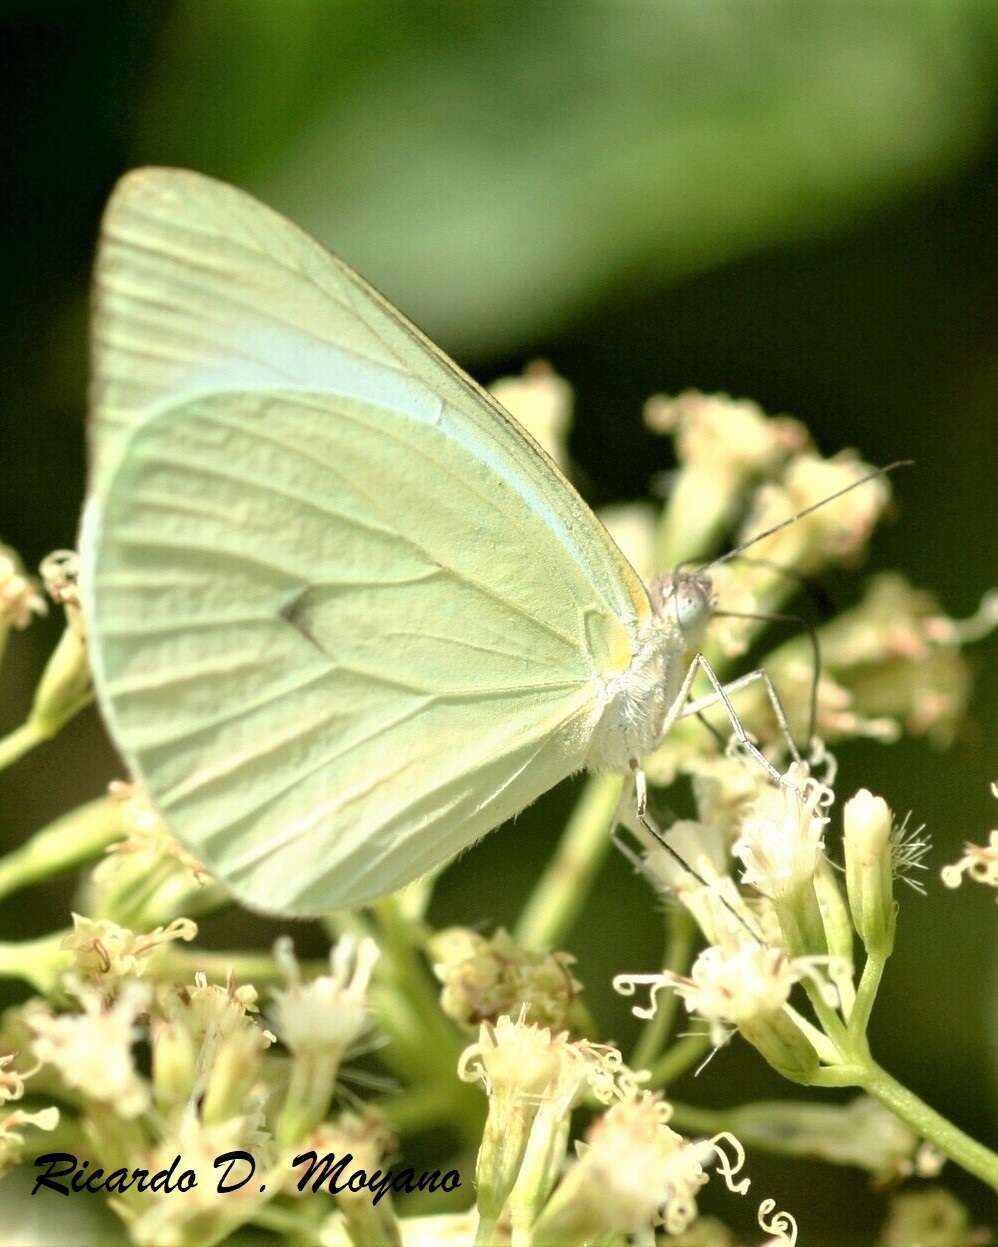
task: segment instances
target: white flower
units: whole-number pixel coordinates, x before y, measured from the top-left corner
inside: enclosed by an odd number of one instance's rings
[[[669,1232],[681,1232],[696,1216],[695,1193],[708,1181],[696,1149],[667,1125],[672,1109],[657,1096],[647,1094],[615,1104],[588,1127],[585,1144],[579,1147],[579,1157],[556,1190],[538,1225],[537,1236],[541,1241],[559,1241],[559,1233],[572,1238],[581,1231],[586,1241],[606,1235],[637,1232],[654,1224],[661,1214]]]
[[[688,976],[670,971],[646,975],[619,975],[613,980],[614,989],[624,995],[632,996],[638,986],[650,987],[651,1005],[647,1008],[636,1006],[632,1012],[645,1020],[654,1017],[657,1010],[657,994],[669,987],[684,1001],[687,1011],[698,1015],[709,1023],[713,1043],[719,1047],[727,1040],[730,1029],[757,1018],[770,1016],[780,1011],[788,1001],[792,987],[800,980],[804,969],[781,949],[746,941],[732,948],[711,945],[698,955]]]
[[[998,888],[998,828],[990,832],[988,845],[978,845],[968,842],[964,846],[964,854],[958,861],[943,868],[941,873],[942,881],[947,887],[954,888],[959,886],[964,874],[975,881],[991,887]]]
[[[965,873],[971,880],[998,889],[998,828],[990,832],[988,844],[982,845],[966,842],[964,846],[964,854],[956,863],[945,866],[941,873],[943,883],[951,889],[959,886]],[[991,785],[992,794],[998,799],[998,780]]]
[[[26,1125],[50,1132],[58,1124],[60,1113],[56,1107],[48,1107],[34,1112],[26,1112],[19,1108],[0,1114],[0,1177],[19,1162],[23,1140],[19,1132]],[[14,1055],[0,1056],[0,1105],[22,1098],[24,1091],[24,1081],[37,1072],[37,1068],[21,1074],[11,1068],[14,1059]]]
[[[342,937],[330,954],[331,973],[304,983],[289,938],[276,940],[273,958],[288,980],[288,988],[274,991],[271,1017],[278,1035],[292,1053],[288,1087],[275,1130],[281,1144],[292,1144],[323,1120],[327,1114],[343,1057],[369,1026],[368,991],[373,970],[380,954],[376,944],[368,938],[357,942],[351,935]]]
[[[46,614],[47,609],[45,601],[34,582],[25,575],[19,559],[14,550],[0,544],[0,626],[10,625],[19,630],[27,628],[34,616]]]
[[[167,943],[177,940],[192,941],[197,933],[197,925],[187,918],[178,918],[165,927],[159,927],[147,933],[137,933],[107,920],[94,920],[73,912],[73,930],[61,942],[60,947],[72,953],[75,973],[105,987],[129,976],[141,976],[148,968],[150,954]]]
[[[594,1241],[621,1234],[647,1232],[661,1224],[669,1235],[681,1234],[697,1217],[696,1195],[709,1180],[704,1166],[715,1163],[731,1191],[744,1195],[749,1180],[733,1181],[744,1162],[744,1152],[733,1136],[722,1134],[710,1140],[687,1141],[668,1126],[672,1108],[656,1094],[640,1092],[613,1105],[588,1128],[585,1144],[578,1145],[578,1159],[559,1184],[535,1227],[533,1242]],[[722,1144],[735,1152],[731,1159]]]
[[[457,1071],[464,1082],[480,1081],[490,1098],[502,1099],[506,1097],[535,1103],[541,1098],[563,1100],[567,1109],[584,1083],[602,1103],[609,1103],[632,1090],[633,1074],[628,1070],[617,1048],[582,1039],[571,1041],[567,1032],[554,1033],[550,1029],[526,1022],[522,1011],[517,1019],[507,1016],[500,1017],[495,1025],[482,1023],[478,1040],[463,1051]]]
[[[121,1117],[134,1117],[146,1108],[149,1098],[148,1087],[136,1070],[131,1048],[140,1033],[136,1024],[138,1016],[149,1006],[150,993],[144,984],[131,979],[125,983],[117,999],[108,1006],[100,992],[85,988],[81,995],[82,1013],[56,1015],[47,1010],[32,1011],[28,1019],[34,1037],[32,1047],[36,1059],[57,1069],[66,1084],[86,1098],[108,1105]]]
[[[274,1041],[274,1035],[258,1026],[252,1015],[258,1012],[256,988],[248,984],[237,987],[231,972],[225,986],[209,984],[206,974],[197,972],[193,986],[176,988],[160,994],[161,1024],[156,1027],[158,1049],[160,1038],[172,1047],[174,1054],[189,1050],[197,1052],[198,1081],[203,1084],[225,1047],[238,1036],[248,1033],[251,1037],[241,1046],[262,1049]]]
[[[797,788],[768,786],[762,789],[741,822],[740,833],[731,851],[743,862],[742,881],[772,899],[790,897],[812,880],[823,850],[824,829],[828,821],[825,809],[832,799],[832,791],[812,778],[806,778],[796,763],[788,773]]]
[[[367,996],[372,973],[380,954],[375,942],[367,938],[358,943],[351,935],[345,935],[330,952],[331,974],[318,977],[307,983],[303,983],[290,939],[284,937],[275,942],[274,959],[287,977],[288,989],[273,991],[271,1017],[280,1039],[294,1052],[305,1050],[335,1050],[342,1054],[355,1042],[367,1027],[369,1014]]]
[[[517,1020],[503,1015],[496,1024],[482,1023],[478,1041],[463,1051],[457,1069],[462,1081],[481,1083],[489,1098],[489,1111],[476,1166],[478,1205],[483,1217],[498,1218],[520,1173],[529,1145],[541,1171],[546,1171],[572,1109],[585,1086],[604,1104],[637,1092],[637,1078],[624,1063],[619,1050],[585,1040],[571,1041],[567,1032],[554,1033],[543,1027],[525,1022],[523,1010]],[[532,1173],[531,1186],[545,1186],[545,1178]]]

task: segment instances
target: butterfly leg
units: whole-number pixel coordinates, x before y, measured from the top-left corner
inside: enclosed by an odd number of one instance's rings
[[[700,715],[703,710],[722,700],[734,727],[736,717],[733,707],[728,699],[731,694],[757,680],[762,682],[781,733],[785,740],[793,760],[799,763],[803,761],[792,734],[786,712],[772,679],[766,671],[759,669],[746,674],[723,686],[703,655],[698,655],[700,667],[715,688],[715,693],[687,704],[679,716]]]
[[[745,917],[736,910],[725,896],[696,869],[670,844],[662,830],[657,826],[648,809],[646,774],[637,760],[632,758],[630,766],[635,782],[634,794],[636,819],[653,841],[703,888],[715,895],[723,907],[727,909],[738,924],[745,928],[753,939],[764,942],[760,932],[747,923]],[[647,860],[634,853],[616,833],[612,834],[614,842],[632,864],[648,876],[654,885],[659,886],[654,875],[649,873]],[[684,683],[686,692],[682,693],[675,704],[681,707],[683,697],[687,696],[692,677],[688,676]],[[672,712],[671,721],[674,722],[679,715]]]
[[[632,759],[630,765],[635,780],[635,799],[636,811],[639,818],[643,819],[646,814],[648,802],[646,774],[637,759]]]
[[[795,787],[765,756],[745,730],[730,699],[730,694],[757,680],[762,681],[781,732],[795,761],[800,762],[800,755],[790,731],[789,724],[783,705],[768,673],[758,670],[748,673],[726,685],[722,683],[707,659],[699,652],[694,658],[682,688],[687,696],[692,682],[691,676],[701,670],[713,687],[714,692],[706,697],[682,703],[674,717],[681,718],[696,714],[720,702],[729,720],[735,737],[744,750],[767,771],[774,781],[785,787]]]

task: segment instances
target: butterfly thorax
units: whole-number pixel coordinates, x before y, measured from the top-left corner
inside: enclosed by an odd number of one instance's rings
[[[712,591],[709,579],[699,573],[680,573],[656,579],[648,587],[653,614],[638,635],[632,660],[624,671],[599,681],[603,709],[593,735],[586,765],[594,769],[625,770],[654,750],[660,742],[668,714],[682,689],[683,681],[701,641],[712,606]]]

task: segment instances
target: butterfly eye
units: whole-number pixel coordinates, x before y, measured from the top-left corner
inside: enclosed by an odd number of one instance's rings
[[[698,576],[683,576],[677,580],[674,595],[674,603],[675,617],[684,634],[697,633],[705,626],[709,619],[712,608],[711,584],[707,578]]]

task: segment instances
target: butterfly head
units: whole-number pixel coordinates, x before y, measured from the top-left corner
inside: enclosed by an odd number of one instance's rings
[[[714,595],[712,582],[709,576],[700,571],[678,571],[654,579],[649,586],[649,595],[656,614],[662,619],[674,622],[680,630],[689,647],[698,647],[714,608]]]

